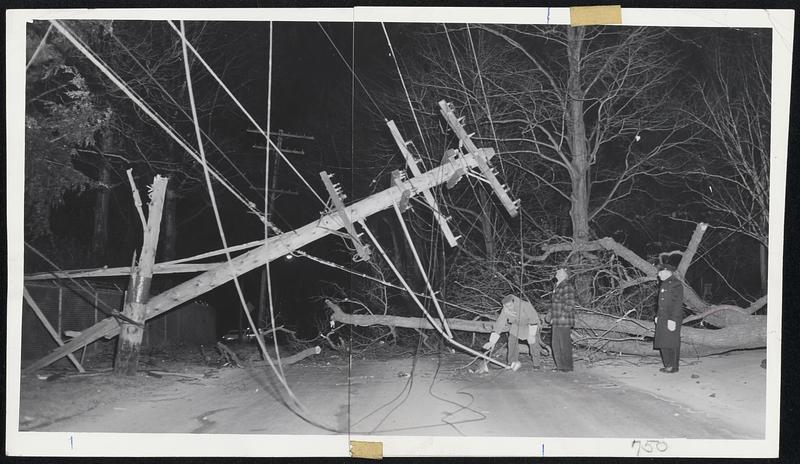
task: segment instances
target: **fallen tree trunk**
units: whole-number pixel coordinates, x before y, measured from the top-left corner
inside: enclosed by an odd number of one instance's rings
[[[605,315],[586,313],[579,313],[576,318],[576,328],[596,332],[596,338],[586,337],[578,341],[580,345],[599,349],[605,351],[644,355],[655,355],[659,354],[652,347],[655,324],[649,321],[627,318],[623,319]],[[766,348],[766,318],[762,317],[754,323],[738,324],[719,329],[704,329],[682,326],[681,331],[682,352],[688,356],[705,356],[740,349]],[[630,339],[633,336],[644,340]],[[629,338],[624,340],[615,339]]]
[[[684,305],[706,322],[714,326],[723,328],[734,325],[766,325],[766,316],[752,315],[767,304],[766,295],[751,303],[748,307],[744,308],[732,305],[714,305],[703,300],[685,280],[685,276],[704,234],[708,227],[706,223],[698,223],[685,251],[681,252],[682,258],[679,267],[680,276],[684,289]],[[609,237],[605,237],[600,239],[588,242],[568,242],[545,245],[541,246],[543,254],[536,256],[524,255],[523,259],[527,264],[545,261],[551,254],[559,252],[584,252],[602,250],[610,251],[626,261],[643,273],[646,277],[622,283],[623,288],[656,280],[657,269],[653,264],[642,258],[626,247]]]
[[[320,353],[322,349],[318,346],[314,346],[303,350],[290,356],[282,357],[280,364],[284,366],[290,365],[295,363],[306,358]],[[267,361],[258,361],[251,364],[254,366],[264,366],[268,365]],[[277,357],[274,352],[269,352],[270,355],[277,365]]]
[[[422,318],[382,315],[357,315],[344,312],[341,307],[329,300],[325,300],[325,303],[333,312],[331,320],[345,324],[366,327],[366,326],[381,325],[395,327],[414,329],[434,330],[434,328],[427,319]],[[451,330],[484,333],[490,333],[494,324],[492,321],[475,321],[459,319],[447,319],[447,323]]]
[[[652,339],[655,325],[650,321],[587,313],[579,313],[576,318],[576,328],[594,332],[594,336],[578,336],[578,344],[606,351],[642,355],[655,356],[659,353],[652,348]],[[686,355],[703,356],[722,353],[738,349],[762,348],[766,346],[766,319],[764,318],[755,323],[735,325],[721,329],[702,329],[687,327],[681,328],[682,350]],[[377,315],[357,315],[346,313],[333,302],[326,300],[326,304],[333,312],[330,318],[336,322],[363,327],[377,325],[415,329],[433,330],[431,324],[423,318]],[[459,319],[446,319],[451,330],[478,333],[491,333],[493,324],[491,321],[474,321]],[[637,338],[632,340],[614,340],[631,337]]]

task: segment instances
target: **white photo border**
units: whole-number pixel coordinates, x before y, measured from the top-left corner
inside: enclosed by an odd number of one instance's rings
[[[34,20],[61,19],[264,21],[382,22],[550,24],[569,24],[569,8],[358,7],[354,8],[256,9],[140,9],[8,10],[6,18],[6,67],[8,278],[7,293],[6,454],[21,456],[349,456],[349,439],[383,441],[386,456],[633,456],[632,440],[659,437],[601,438],[433,437],[318,435],[237,435],[62,433],[19,431],[20,366],[23,272],[23,234],[24,150],[25,40],[26,24]],[[623,26],[660,26],[770,28],[772,32],[772,82],[768,308],[765,439],[759,440],[715,440],[667,439],[669,447],[663,457],[778,457],[781,363],[782,266],[789,123],[791,68],[794,15],[793,10],[717,9],[646,9],[624,8],[622,12]]]

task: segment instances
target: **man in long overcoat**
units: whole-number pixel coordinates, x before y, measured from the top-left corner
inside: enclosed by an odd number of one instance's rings
[[[663,265],[659,267],[658,277],[661,282],[658,298],[658,308],[655,325],[654,349],[660,349],[663,366],[660,370],[661,372],[672,373],[678,372],[679,368],[680,348],[680,333],[683,317],[683,286],[677,276],[675,267],[670,265]]]

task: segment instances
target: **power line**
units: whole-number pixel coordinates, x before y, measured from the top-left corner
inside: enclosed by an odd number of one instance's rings
[[[317,23],[322,31],[336,51],[339,56],[345,64],[350,71],[353,77],[357,80],[361,87],[364,91],[367,96],[376,108],[384,120],[388,120],[387,119],[380,107],[374,99],[361,80],[357,75],[354,70],[344,57],[339,49],[321,23],[317,21]]]
[[[57,20],[50,20],[51,24],[80,51],[127,96],[135,104],[191,156],[199,162],[199,156],[177,132],[131,88],[99,57],[95,55],[87,45],[70,31],[68,27]],[[260,216],[261,212],[256,209],[254,203],[241,196],[225,178],[211,167],[210,171],[219,182],[252,211]]]
[[[186,118],[191,122],[192,118],[186,111],[153,75],[130,50],[114,33],[111,34],[114,39],[126,52],[132,59],[171,101]],[[251,188],[255,190],[255,186],[251,183],[247,177],[238,167],[214,141],[205,131],[201,129],[201,133],[205,138],[222,156],[246,182]]]
[[[233,101],[243,114],[250,122],[265,138],[272,146],[285,162],[301,181],[313,194],[319,201],[322,205],[326,205],[326,203],[291,162],[283,153],[281,149],[271,140],[267,134],[244,107],[239,100],[195,48],[190,44],[186,38],[170,19],[167,21],[176,33],[186,42],[188,49],[192,51],[199,61]]]

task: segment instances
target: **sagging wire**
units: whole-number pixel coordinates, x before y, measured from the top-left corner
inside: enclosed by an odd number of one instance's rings
[[[484,354],[478,352],[464,345],[449,337],[445,334],[440,326],[425,308],[411,289],[407,282],[402,276],[388,256],[371,231],[363,220],[359,222],[364,230],[403,286],[422,312],[425,317],[436,331],[447,341],[457,347],[473,355],[481,357],[487,361],[498,365],[504,368],[509,368],[511,367],[499,361]]]
[[[269,21],[269,49],[268,72],[267,113],[267,120],[266,133],[269,134],[271,129],[272,78],[273,60],[273,22]],[[265,144],[265,171],[264,208],[266,220],[264,222],[264,238],[267,244],[270,221],[269,210],[270,205],[269,202],[270,169],[269,144]],[[269,260],[265,264],[265,277],[267,288],[267,299],[269,308],[271,327],[276,327],[272,294],[271,276],[270,271],[271,266]],[[277,361],[281,375],[285,375],[283,371],[279,348],[276,335],[273,339],[276,356]],[[257,333],[253,327],[254,333]]]
[[[228,248],[226,236],[222,224],[208,168],[205,162],[205,153],[199,128],[199,121],[197,115],[187,49],[187,41],[184,31],[184,21],[180,20],[180,34],[182,38],[182,46],[187,85],[198,146],[204,170],[204,175],[218,230],[224,248]],[[268,353],[263,337],[255,337],[263,356],[290,398],[300,411],[293,411],[310,422],[317,423],[307,417],[306,408],[297,398],[279,369],[275,365]],[[259,333],[248,310],[236,272],[233,266],[230,253],[226,250],[226,257],[237,293],[243,310],[253,333]]]
[[[192,118],[176,100],[130,50],[116,35],[112,33],[114,39],[131,58],[145,73],[169,99],[182,114],[190,121]],[[201,132],[205,138],[216,150],[234,169],[244,180],[252,190],[256,190],[256,187],[251,183],[247,177],[214,141],[202,128]]]
[[[69,28],[58,20],[49,20],[51,24],[81,52],[104,74],[137,106],[160,127],[182,148],[192,157],[199,162],[200,160],[198,155],[179,134],[132,89],[98,56],[96,56],[86,44],[69,30]],[[215,178],[241,202],[256,215],[260,216],[263,214],[255,208],[255,204],[245,198],[220,174],[211,166],[210,171]]]
[[[390,52],[393,59],[410,109],[417,128],[419,132],[426,154],[430,157],[430,152],[425,141],[424,135],[417,117],[416,112],[411,101],[409,92],[399,66],[396,55],[384,23],[381,21],[381,26],[385,35]]]
[[[29,68],[41,50],[44,46],[49,35],[52,30],[53,26],[51,23],[30,58],[26,64],[25,71],[27,72]]]
[[[278,153],[281,158],[300,180],[319,201],[324,206],[326,203],[300,172],[296,168],[277,145],[273,142],[269,136],[244,107],[238,98],[232,92],[229,88],[221,79],[213,69],[192,45],[179,29],[175,25],[172,20],[166,20],[173,29],[186,43],[188,48],[216,81],[225,92],[232,100],[243,114],[250,122],[262,135],[268,143]]]
[[[471,407],[475,400],[475,396],[470,393],[464,392],[465,387],[458,390],[455,393],[470,396],[470,401],[465,405],[436,394],[432,391],[439,373],[441,369],[442,357],[440,352],[437,361],[437,367],[435,371],[428,390],[430,396],[439,400],[460,407],[456,410],[451,412],[446,412],[444,416],[440,420],[451,427],[462,436],[465,434],[455,426],[473,422],[479,422],[484,420],[488,417],[479,411]],[[448,418],[457,414],[464,410],[471,411],[479,417],[472,419],[464,419],[457,421],[449,421]],[[499,370],[495,377],[504,372]]]
[[[323,259],[313,255],[308,254],[299,250],[295,250],[292,254],[309,259],[323,265],[343,271],[347,273],[373,281],[382,285],[400,290],[405,291],[403,287],[370,275],[354,271],[344,266]],[[481,316],[484,314],[469,308],[449,302],[445,300],[444,304],[472,314]],[[414,292],[416,296],[424,298],[430,298],[430,296]]]
[[[470,95],[467,89],[464,79],[448,29],[445,23],[442,23],[453,59],[469,111],[475,124],[475,129],[480,137],[480,133],[477,118],[470,102]],[[486,218],[488,215],[483,204],[478,195],[472,182],[468,182],[482,213]],[[484,182],[484,179],[469,172],[467,172],[467,176],[472,176]],[[497,229],[494,224],[491,224],[493,233],[498,233]],[[499,156],[499,145],[498,147],[498,158]],[[495,141],[497,144],[496,135],[495,137]],[[477,72],[481,72],[479,68]],[[477,64],[477,57],[476,59],[476,66]]]
[[[501,171],[505,177],[505,172],[500,152],[501,152],[489,106],[488,100],[484,84],[480,67],[470,29],[469,23],[466,23],[466,28],[474,59],[476,64],[476,68],[484,99],[486,107],[487,117],[489,121],[497,150],[498,158],[500,158]]]
[[[326,30],[319,21],[317,23],[324,34],[346,66],[350,71],[355,80],[356,80],[364,91],[367,96],[376,108],[381,116],[385,121],[388,120],[378,104],[377,103],[361,80],[357,75],[354,70],[345,58],[338,47],[332,39]]]
[[[94,288],[89,285],[90,290],[88,290],[76,280],[67,274],[51,260],[41,252],[26,241],[25,240],[24,245],[47,263],[59,272],[48,270],[47,272],[53,275],[58,282],[60,282],[65,279],[72,283],[81,290],[87,294],[91,294]],[[83,299],[89,303],[96,309],[100,311],[107,316],[112,317],[141,328],[144,327],[142,323],[132,320],[109,305],[101,299],[96,300],[108,309],[101,308],[84,297]],[[70,287],[64,285],[65,289]],[[63,278],[59,273],[63,274]]]
[[[426,155],[430,158],[431,156],[430,151],[425,140],[425,136],[422,130],[414,107],[412,103],[408,89],[406,85],[405,80],[400,69],[397,57],[384,23],[382,22],[381,24],[389,49],[391,55],[395,64],[397,71],[399,77],[416,126],[418,130]],[[443,203],[443,195],[438,194],[434,191],[431,192],[440,203]],[[424,159],[421,155],[416,158],[420,159],[425,167]],[[434,215],[443,213],[438,211],[434,211]],[[435,224],[432,224],[432,229],[436,227]],[[417,151],[415,145],[414,147],[415,151]]]
[[[412,360],[412,365],[406,383],[398,394],[390,400],[379,406],[350,425],[352,428],[396,401],[401,400],[395,405],[385,415],[369,432],[374,434],[380,426],[407,400],[413,387],[415,370],[418,359],[418,355],[422,344],[422,339],[421,332],[419,332],[418,341]]]
[[[428,278],[410,234],[397,204],[395,203],[393,207],[397,217],[416,262],[417,265],[432,299],[434,305],[440,318],[444,329],[448,337],[452,338],[453,336],[437,298]]]

